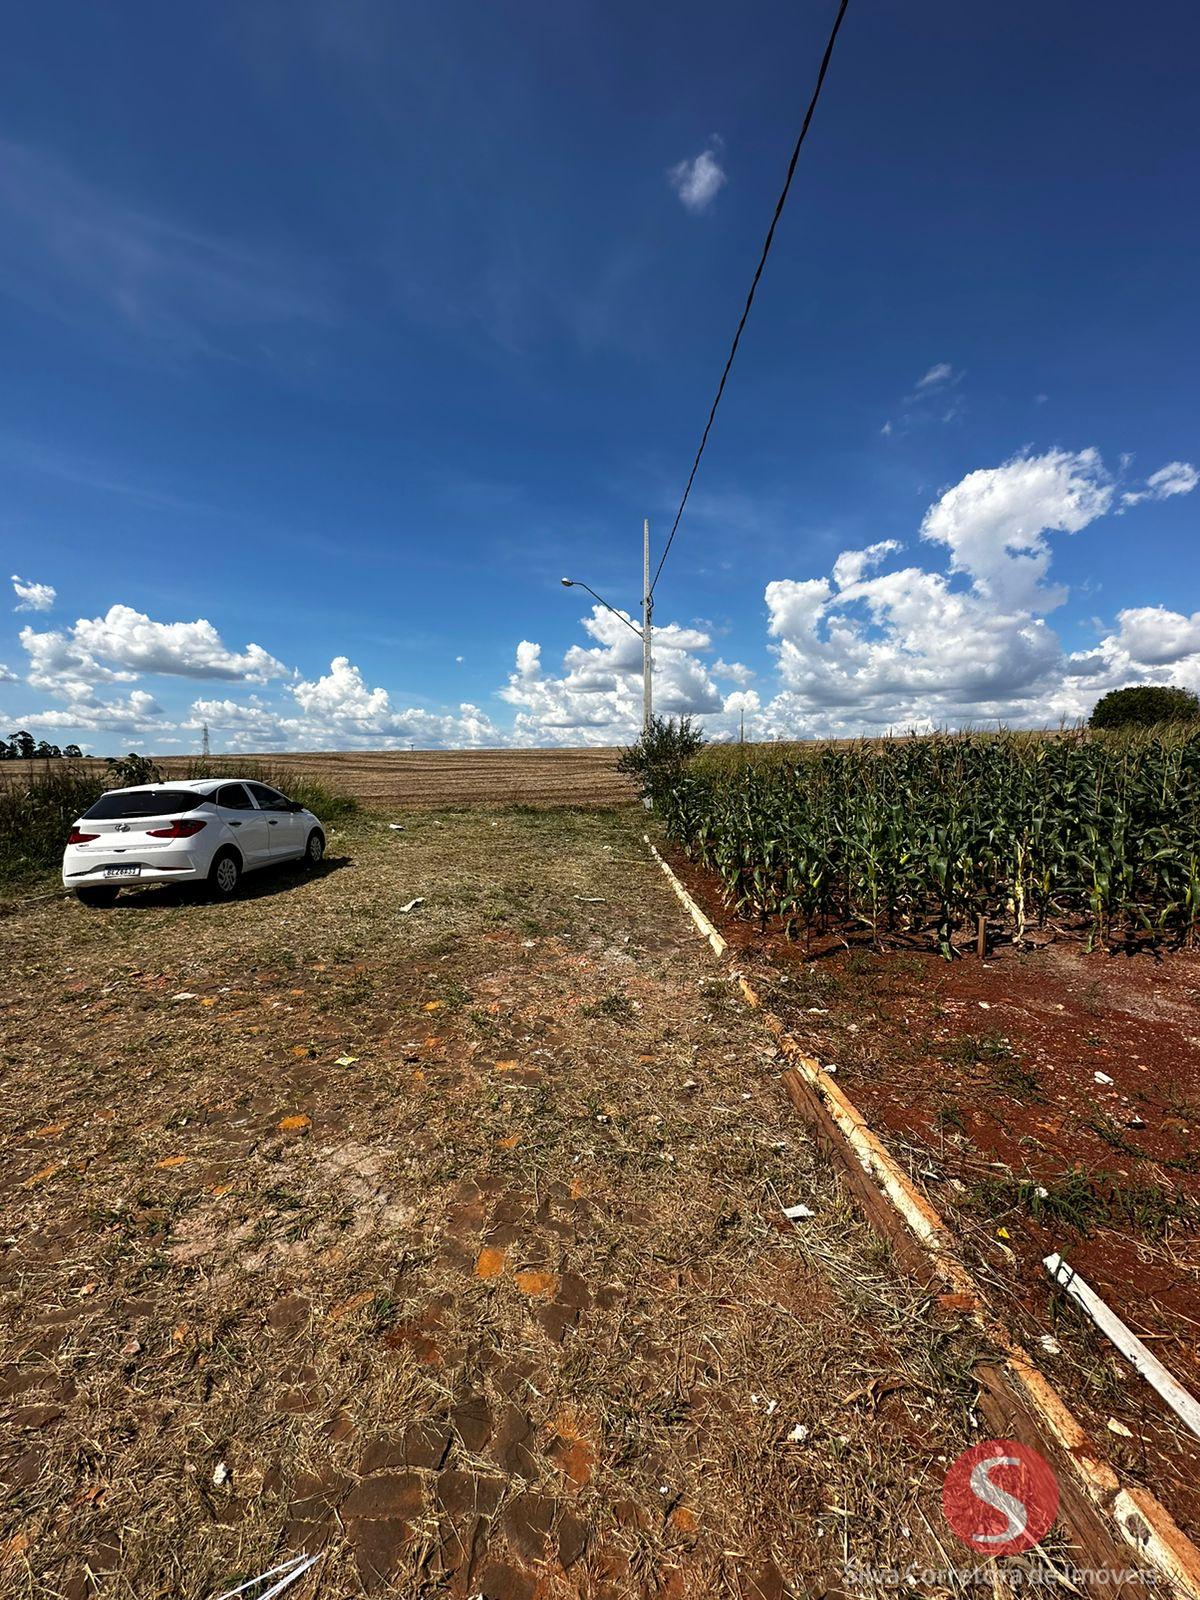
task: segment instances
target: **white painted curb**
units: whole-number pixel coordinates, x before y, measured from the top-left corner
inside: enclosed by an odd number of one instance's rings
[[[727,943],[692,898],[673,871],[654,846],[647,835],[643,835],[644,841],[671,884],[677,896],[688,912],[700,933],[707,941],[718,958],[726,952]]]

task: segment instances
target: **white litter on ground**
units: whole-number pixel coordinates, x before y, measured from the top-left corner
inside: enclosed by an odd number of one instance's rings
[[[1163,1364],[1062,1257],[1058,1252],[1044,1258],[1043,1265],[1051,1280],[1066,1292],[1126,1359],[1130,1365],[1157,1393],[1193,1433],[1200,1437],[1200,1402],[1176,1380]]]
[[[254,1600],[273,1600],[320,1559],[320,1552],[309,1557],[302,1553],[216,1597],[216,1600],[228,1600],[280,1574],[285,1575]]]

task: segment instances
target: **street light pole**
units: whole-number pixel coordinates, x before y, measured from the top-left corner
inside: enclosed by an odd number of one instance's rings
[[[642,604],[643,624],[640,629],[622,612],[608,602],[586,583],[566,577],[560,580],[564,587],[581,587],[605,608],[614,614],[643,641],[643,731],[648,733],[652,717],[652,622],[653,600],[650,577],[650,539],[648,519],[644,519],[643,536],[643,589]]]
[[[650,535],[648,517],[644,520],[643,607],[643,731],[648,734],[652,721],[652,617],[653,601],[650,578]]]

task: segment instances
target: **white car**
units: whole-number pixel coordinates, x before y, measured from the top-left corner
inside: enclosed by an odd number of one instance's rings
[[[215,897],[226,900],[234,895],[244,872],[289,860],[301,860],[314,868],[323,859],[325,833],[318,817],[267,785],[247,779],[225,778],[161,783],[108,791],[74,824],[65,849],[62,872],[63,882],[86,906],[111,906],[121,885],[206,881]]]

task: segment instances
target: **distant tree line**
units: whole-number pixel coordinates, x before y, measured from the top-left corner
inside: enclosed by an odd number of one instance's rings
[[[22,730],[9,735],[7,740],[0,738],[0,760],[18,760],[63,758],[72,759],[82,758],[83,752],[77,744],[69,744],[61,748],[44,740],[36,741],[29,732]]]

